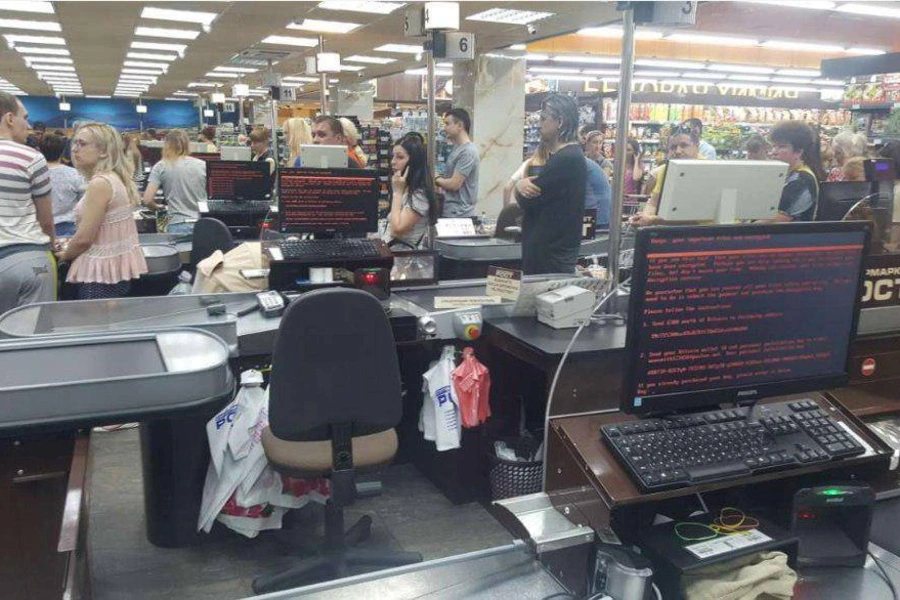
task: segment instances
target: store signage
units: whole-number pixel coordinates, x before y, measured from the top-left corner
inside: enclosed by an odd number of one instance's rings
[[[523,272],[519,270],[493,266],[488,267],[486,286],[486,295],[499,297],[504,300],[517,301],[520,294],[522,283]]]
[[[456,32],[444,33],[438,32],[433,35],[433,46],[434,58],[439,59],[443,59],[452,61],[457,60],[470,60],[474,59],[475,51],[475,37],[474,33]]]
[[[801,93],[795,90],[781,89],[770,89],[763,86],[757,87],[736,85],[727,83],[717,84],[688,84],[664,81],[641,81],[632,83],[632,93],[654,93],[687,95],[688,94],[717,96],[762,98],[774,100],[779,99],[818,98],[820,93],[814,92]],[[616,90],[618,85],[614,82],[598,81],[585,82],[585,92],[607,92]]]
[[[871,255],[866,260],[862,301],[861,308],[870,308],[900,305],[900,254]]]

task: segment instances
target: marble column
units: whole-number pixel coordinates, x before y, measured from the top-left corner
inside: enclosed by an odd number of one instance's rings
[[[343,116],[356,116],[361,120],[372,120],[374,111],[374,87],[370,82],[356,84],[342,85],[336,88],[332,88],[332,98],[331,114]]]
[[[472,117],[472,138],[480,151],[479,184],[477,212],[496,217],[502,207],[502,191],[510,176],[520,165],[523,159],[525,86],[525,59],[496,55],[482,55],[471,61],[455,63],[453,83],[453,106],[465,108]]]

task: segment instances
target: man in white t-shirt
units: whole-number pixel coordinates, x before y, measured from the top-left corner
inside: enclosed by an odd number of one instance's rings
[[[27,110],[16,97],[5,92],[0,92],[0,314],[21,305],[56,300],[56,267],[51,251],[55,243],[50,176],[45,158],[36,150],[25,145],[29,128]]]

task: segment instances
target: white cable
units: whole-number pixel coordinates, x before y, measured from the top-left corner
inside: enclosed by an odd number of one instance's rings
[[[545,490],[546,486],[547,451],[549,436],[549,425],[550,411],[552,404],[552,400],[562,368],[574,344],[581,332],[591,321],[590,318],[576,329],[559,362],[553,378],[546,405],[544,427],[543,462],[542,469],[543,473],[542,480],[542,486]],[[630,277],[620,284],[615,285],[612,290],[603,296],[591,312],[591,317],[611,298],[619,291],[620,287],[630,280]]]
[[[657,600],[663,600],[662,595],[659,589],[655,583],[651,583],[653,589],[656,596]]]

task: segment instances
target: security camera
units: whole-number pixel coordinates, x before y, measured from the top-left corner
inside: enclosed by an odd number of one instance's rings
[[[536,25],[530,24],[526,24],[525,26],[527,31],[529,35],[536,35],[538,28]]]

